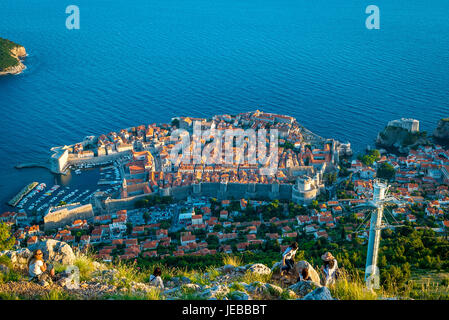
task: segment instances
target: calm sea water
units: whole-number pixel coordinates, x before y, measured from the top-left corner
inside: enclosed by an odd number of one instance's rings
[[[65,8],[69,3],[56,0],[0,0],[0,35],[26,46],[29,55],[25,63],[28,68],[22,75],[0,78],[0,198],[2,205],[28,182],[37,181],[54,182],[54,177],[43,169],[15,170],[14,164],[45,158],[51,146],[74,143],[91,134],[99,134],[135,125],[170,121],[171,117],[179,115],[208,116],[219,113],[233,113],[258,109],[293,115],[308,128],[321,135],[351,142],[357,150],[371,143],[388,120],[403,117],[419,118],[423,130],[433,130],[439,118],[449,115],[449,0],[374,1],[381,8],[381,30],[371,32],[365,28],[365,8],[372,2],[349,0],[212,0],[75,0],[81,11],[81,30],[65,29]]]

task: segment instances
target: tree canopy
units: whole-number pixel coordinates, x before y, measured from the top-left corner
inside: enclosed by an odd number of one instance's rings
[[[379,178],[386,179],[390,180],[394,178],[395,174],[395,170],[393,166],[390,164],[385,162],[381,164],[377,171],[377,177]]]
[[[2,222],[1,224],[0,222],[0,251],[7,250],[11,249],[15,243],[15,238],[11,235],[11,231],[9,226],[6,224]]]

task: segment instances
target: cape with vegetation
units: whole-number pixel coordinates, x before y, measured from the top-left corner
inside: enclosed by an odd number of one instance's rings
[[[26,68],[23,64],[20,59],[26,56],[26,51],[24,47],[18,44],[6,39],[0,37],[0,75],[13,74],[17,74],[22,72]]]

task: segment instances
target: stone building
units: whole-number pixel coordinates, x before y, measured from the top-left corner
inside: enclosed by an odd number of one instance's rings
[[[47,213],[44,218],[44,230],[50,230],[59,228],[64,227],[67,225],[71,225],[74,221],[79,219],[84,220],[93,219],[94,215],[93,209],[91,204],[82,205],[79,203],[76,203],[58,207],[50,207]]]
[[[320,191],[319,181],[310,177],[305,175],[298,177],[295,184],[292,189],[292,201],[299,204],[308,204],[315,200]]]
[[[400,118],[402,119],[389,121],[388,126],[395,127],[399,127],[404,129],[410,132],[419,132],[419,121],[415,119],[407,118]]]
[[[65,147],[55,147],[50,149],[53,153],[50,158],[50,170],[54,173],[63,173],[68,163],[68,152],[67,147],[63,146]]]

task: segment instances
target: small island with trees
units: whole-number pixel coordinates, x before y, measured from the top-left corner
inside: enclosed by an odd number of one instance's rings
[[[0,75],[14,74],[18,74],[22,72],[26,68],[24,64],[22,63],[21,58],[23,58],[27,55],[26,51],[24,47],[18,44],[6,39],[0,37]]]

